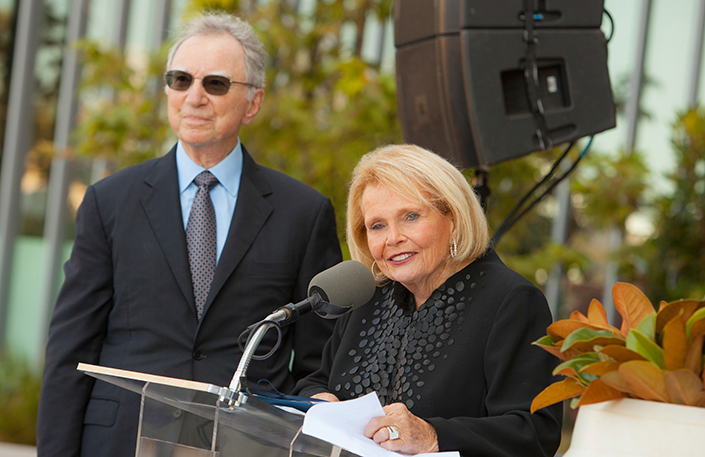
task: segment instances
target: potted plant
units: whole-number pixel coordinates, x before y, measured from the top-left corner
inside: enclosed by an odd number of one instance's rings
[[[547,335],[533,343],[564,361],[553,372],[566,378],[549,386],[533,400],[531,411],[571,398],[571,408],[580,407],[567,457],[578,457],[582,455],[621,456],[702,455],[705,444],[705,379],[703,345],[705,338],[705,301],[692,300],[662,301],[657,311],[647,297],[634,285],[617,282],[612,291],[613,302],[623,321],[619,329],[609,324],[604,308],[598,300],[592,299],[586,315],[575,310],[568,319],[556,321],[547,328]]]

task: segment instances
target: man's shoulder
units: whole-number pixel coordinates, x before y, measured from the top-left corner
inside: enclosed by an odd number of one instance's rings
[[[162,166],[165,162],[169,160],[169,156],[167,155],[133,165],[118,171],[102,179],[95,184],[96,189],[108,189],[125,186],[147,179],[154,171],[158,167]]]

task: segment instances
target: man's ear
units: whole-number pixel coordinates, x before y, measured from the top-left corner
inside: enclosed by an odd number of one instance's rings
[[[246,125],[250,124],[255,117],[259,111],[262,105],[264,98],[264,90],[259,88],[255,90],[255,95],[249,103],[245,114],[242,119],[242,124]]]

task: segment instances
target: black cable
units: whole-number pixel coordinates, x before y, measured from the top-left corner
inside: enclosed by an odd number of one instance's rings
[[[615,28],[615,23],[613,18],[609,12],[605,9],[603,9],[603,13],[607,16],[610,22],[610,27],[611,25],[609,36],[605,39],[608,44],[612,38],[614,34]]]
[[[549,134],[542,101],[540,95],[540,85],[538,77],[538,63],[536,49],[538,39],[535,29],[535,20],[537,16],[543,19],[543,15],[535,16],[533,0],[524,0],[524,9],[523,14],[519,17],[524,21],[523,39],[525,43],[525,51],[524,62],[522,66],[529,104],[534,121],[535,129],[535,133],[538,143],[539,149],[544,150],[552,148],[553,144]]]
[[[587,153],[594,137],[590,137],[589,142],[576,160],[568,170],[561,176],[555,179],[543,193],[533,201],[529,207],[525,209],[510,221],[505,220],[506,224],[503,223],[502,231],[498,230],[493,239],[493,244],[496,245],[503,235],[512,227],[526,214],[547,195],[561,182],[570,175]],[[556,163],[557,165],[561,161],[565,154]],[[536,185],[532,191],[532,192],[536,189]],[[552,170],[556,168],[555,164]]]
[[[560,158],[556,162],[549,173],[543,178],[541,182],[533,187],[500,226],[492,239],[492,245],[496,246],[504,234],[512,227],[526,214],[532,209],[545,197],[561,182],[571,174],[581,160],[586,156],[594,137],[590,137],[589,142],[575,161],[571,166],[564,174],[552,181],[548,188],[540,195],[526,208],[513,218],[510,218],[537,188],[546,181],[549,176],[556,170],[558,165],[566,155],[574,143],[573,141]]]
[[[278,334],[276,343],[271,350],[262,356],[252,355],[252,360],[265,360],[271,356],[280,346],[282,339],[282,333],[278,322],[269,320],[264,320],[250,326],[241,333],[238,338],[238,345],[242,352],[244,353],[246,347],[249,343],[253,335],[261,326],[266,325],[268,326],[267,331],[272,327],[276,328]],[[247,339],[243,348],[242,339],[247,333]]]
[[[495,238],[498,234],[502,234],[510,227],[507,227],[515,215],[524,204],[533,194],[541,186],[550,178],[553,176],[560,163],[566,156],[575,143],[573,140],[565,149],[561,156],[557,159],[549,172],[543,177],[541,181],[534,185],[532,189],[528,191],[522,199],[517,203],[513,209],[500,225],[496,232]]]
[[[572,172],[584,156],[580,155],[576,160],[568,171],[563,175],[552,182],[545,192],[543,193],[532,202],[530,206],[523,210],[499,236],[499,237],[495,239],[495,245],[501,237],[507,231],[512,228],[511,227],[526,214],[531,210],[559,184]]]

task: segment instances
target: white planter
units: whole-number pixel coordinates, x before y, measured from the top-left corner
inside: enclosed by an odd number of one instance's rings
[[[563,457],[705,457],[705,408],[693,407],[631,399],[622,399],[583,406],[579,408],[569,450]]]

